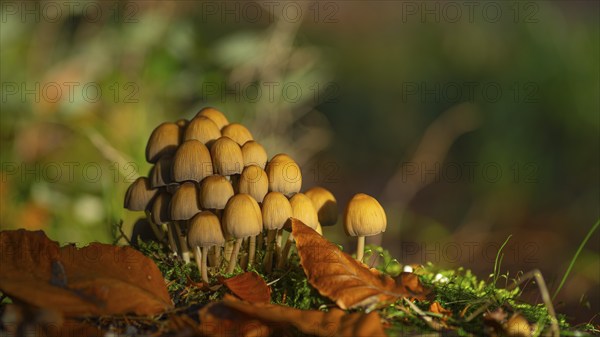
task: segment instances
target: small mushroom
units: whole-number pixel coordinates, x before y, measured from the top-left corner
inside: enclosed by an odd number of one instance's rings
[[[232,273],[237,263],[237,258],[243,238],[257,236],[262,230],[262,218],[261,211],[256,200],[247,194],[237,194],[230,198],[225,208],[223,216],[223,225],[226,232],[236,240],[229,262],[227,273]],[[254,254],[255,248],[250,245],[249,250],[250,255]]]
[[[150,163],[156,163],[160,157],[167,155],[171,155],[176,151],[181,139],[181,129],[177,124],[165,122],[156,127],[151,134],[146,147],[146,160]]]
[[[227,119],[223,113],[216,109],[211,107],[207,107],[202,109],[197,113],[196,117],[198,116],[202,116],[206,117],[210,119],[218,126],[219,130],[223,129],[223,127],[227,126],[229,123],[228,119]]]
[[[259,166],[260,168],[265,169],[266,163],[268,159],[267,153],[263,146],[254,140],[250,140],[243,144],[241,148],[243,157],[244,166],[255,165]]]
[[[139,177],[129,186],[126,192],[124,202],[124,208],[133,211],[145,211],[149,209],[150,203],[152,199],[156,194],[157,190],[151,188],[149,180],[147,177]]]
[[[177,182],[190,181],[200,182],[203,179],[213,174],[213,167],[210,153],[207,147],[199,141],[194,139],[183,142],[176,151],[173,161],[172,174],[173,179]]]
[[[356,259],[361,262],[363,258],[365,241],[365,237],[375,235],[385,231],[387,223],[386,215],[383,208],[376,199],[368,195],[362,193],[358,193],[352,198],[348,204],[344,214],[344,229],[348,235],[358,237]]]
[[[296,162],[289,156],[285,154],[278,154],[272,158],[266,167],[266,171],[269,178],[269,191],[273,191],[282,193],[288,197],[290,197],[301,190],[302,182],[302,176],[300,168]]]
[[[289,201],[282,193],[276,192],[269,192],[264,198],[262,204],[262,210],[263,227],[267,232],[267,241],[265,259],[264,257],[263,264],[264,268],[267,273],[271,272],[273,261],[273,255],[276,250],[279,251],[281,244],[279,233],[288,219],[293,216],[292,209]],[[276,242],[276,238],[279,238],[278,242]]]
[[[206,117],[202,116],[195,116],[190,122],[187,126],[184,135],[184,140],[195,139],[203,143],[208,147],[217,139],[222,136],[219,127],[210,119]]]
[[[237,174],[241,174],[244,166],[243,163],[243,158],[240,146],[229,137],[223,136],[216,140],[211,147],[211,156],[213,160],[215,173],[225,176],[231,176]]]
[[[163,192],[158,193],[152,202],[151,215],[152,222],[159,224],[166,224],[167,230],[167,236],[169,245],[173,253],[177,256],[181,256],[179,250],[175,241],[175,230],[172,218],[170,212],[170,204],[172,196],[171,194],[165,191],[161,191]]]
[[[223,128],[221,131],[223,135],[228,137],[236,142],[241,146],[248,141],[253,140],[253,136],[247,128],[241,124],[237,123],[231,123]]]
[[[171,169],[173,164],[173,156],[167,155],[160,158],[151,169],[151,173],[149,175],[150,180],[150,184],[152,188],[158,188],[166,186],[175,182],[172,177]]]
[[[197,264],[203,280],[207,284],[209,283],[208,276],[207,260],[209,248],[214,246],[219,247],[223,246],[225,239],[222,232],[221,225],[217,216],[209,211],[204,211],[195,215],[189,222],[188,239],[188,245],[194,249]]]
[[[317,186],[310,189],[304,192],[306,196],[310,198],[318,214],[319,223],[323,226],[332,226],[336,224],[338,216],[337,202],[335,198],[331,192],[326,189],[322,187]]]
[[[290,203],[292,210],[292,216],[305,224],[314,230],[316,230],[319,224],[317,213],[310,199],[304,193],[297,193],[290,199]],[[282,269],[287,261],[289,251],[294,240],[292,234],[290,233],[284,247],[277,267]]]
[[[258,166],[254,165],[251,165],[244,168],[237,184],[239,193],[244,193],[248,194],[254,198],[258,203],[262,203],[264,198],[268,191],[268,178],[266,172]]]
[[[201,182],[199,196],[199,201],[202,208],[220,211],[224,209],[229,199],[234,195],[234,191],[231,182],[221,175],[213,175],[208,177],[207,177]]]
[[[175,221],[174,224],[182,251],[182,255],[183,259],[186,263],[189,262],[189,250],[185,238],[182,233],[181,224],[185,222],[201,211],[198,200],[198,194],[195,183],[191,182],[184,182],[173,195],[171,199],[170,206],[171,219]]]

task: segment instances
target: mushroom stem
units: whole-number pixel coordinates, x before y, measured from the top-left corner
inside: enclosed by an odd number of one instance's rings
[[[173,228],[172,224],[166,224],[167,228],[167,232],[168,242],[171,250],[174,256],[178,257],[179,256],[178,252],[178,248],[174,238]]]
[[[201,250],[199,246],[196,246],[195,249],[195,255],[194,253],[196,263],[198,267],[200,273],[202,274],[203,270],[202,259],[202,254]]]
[[[145,212],[146,216],[147,219],[151,229],[156,238],[159,242],[163,241],[164,237],[164,234],[159,226],[152,221],[152,217],[151,216],[150,211],[146,210]]]
[[[365,238],[365,236],[358,236],[357,247],[356,256],[356,260],[360,262],[362,262],[364,254]]]
[[[190,254],[186,239],[184,235],[182,233],[181,229],[179,225],[179,222],[175,222],[175,228],[179,241],[181,249],[182,257],[185,263],[189,263],[190,261]]]
[[[256,251],[256,236],[252,236],[249,240],[249,249],[248,266],[250,266],[254,263]]]
[[[233,273],[234,270],[237,263],[237,259],[240,248],[242,241],[241,237],[240,239],[236,239],[235,244],[234,244],[230,259],[229,260],[229,264],[226,273],[229,274]]]
[[[215,266],[217,263],[216,255],[216,251],[217,247],[215,246],[211,247],[210,247],[208,251],[208,261],[211,266]]]
[[[280,253],[281,255],[282,243],[283,231],[284,230],[280,229],[276,231],[276,241],[275,250],[275,254],[279,259]]]
[[[264,241],[264,236],[262,230],[261,233],[259,233],[256,239],[256,246],[260,249],[262,248]]]
[[[284,247],[277,266],[280,269],[284,268],[287,262],[288,255],[291,248],[291,244],[293,243],[294,239],[292,233],[290,233],[287,239],[286,243]]]
[[[276,228],[275,230],[269,230],[267,231],[266,254],[263,261],[263,267],[266,273],[271,273],[272,270],[273,254],[275,247],[275,240],[277,232]]]
[[[202,252],[201,250],[202,258],[202,266],[201,273],[203,281],[208,285],[209,283],[207,269],[208,271],[207,264],[207,259],[208,251],[209,247],[202,247]],[[196,250],[199,251],[198,247],[197,246]]]
[[[215,262],[216,260],[215,266],[218,267],[220,266],[221,262],[221,247],[219,246],[215,246]]]
[[[233,251],[234,241],[232,240],[227,240],[224,247],[224,257],[227,262],[230,262],[231,260],[231,256]]]

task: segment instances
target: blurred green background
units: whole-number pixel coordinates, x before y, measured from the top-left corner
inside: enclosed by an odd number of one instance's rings
[[[225,112],[230,120],[245,123],[271,155],[288,151],[303,167],[305,188],[319,184],[332,190],[342,207],[355,192],[366,192],[380,199],[390,220],[384,237],[371,239],[389,249],[403,263],[432,263],[449,267],[464,265],[485,278],[492,270],[497,249],[511,233],[502,268],[512,275],[540,267],[553,291],[577,247],[599,215],[599,4],[591,1],[528,1],[453,2],[421,1],[367,2],[220,2],[4,1],[1,5],[1,139],[0,228],[42,229],[59,242],[114,241],[114,225],[122,219],[127,229],[140,215],[122,210],[123,193],[137,175],[146,175],[150,167],[144,160],[144,147],[152,128],[164,121],[192,117],[199,108],[212,105]],[[587,321],[600,310],[600,233],[596,233],[583,251],[556,305],[578,322]],[[325,235],[353,251],[353,241],[344,237],[341,226],[325,229]],[[532,290],[533,301],[540,297]]]

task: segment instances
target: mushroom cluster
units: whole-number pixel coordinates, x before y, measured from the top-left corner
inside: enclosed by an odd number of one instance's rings
[[[314,187],[302,193],[302,175],[299,165],[287,154],[278,154],[269,159],[264,147],[253,139],[251,132],[240,123],[230,123],[223,113],[213,108],[203,108],[190,120],[162,123],[152,131],[146,147],[146,160],[153,165],[147,177],[138,177],[129,187],[125,196],[124,207],[133,211],[144,211],[154,235],[169,246],[173,254],[189,263],[193,254],[204,282],[209,283],[208,272],[224,270],[231,274],[238,264],[244,268],[260,262],[266,272],[271,272],[273,267],[284,268],[294,239],[290,232],[285,240],[283,227],[290,217],[297,218],[322,235],[322,227],[335,225],[338,217],[337,202],[332,193],[321,187]],[[357,260],[362,260],[365,236],[374,235],[385,231],[386,219],[384,210],[375,199],[364,194],[357,194],[348,205],[344,218],[346,233],[358,237]],[[256,261],[257,249],[264,251],[262,262]]]

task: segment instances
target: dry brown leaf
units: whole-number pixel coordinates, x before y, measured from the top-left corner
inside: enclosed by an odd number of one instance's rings
[[[38,307],[58,310],[68,316],[125,314],[131,312],[141,315],[150,315],[157,314],[173,306],[165,285],[163,277],[153,261],[132,248],[95,243],[80,249],[70,245],[60,248],[57,243],[48,239],[42,231],[17,230],[0,232],[0,290],[13,298]]]
[[[317,336],[385,336],[379,315],[375,312],[367,314],[357,313],[348,314],[342,310],[335,308],[327,312],[312,310],[301,310],[279,305],[260,303],[251,303],[239,300],[227,294],[222,302],[209,305],[200,311],[200,331],[211,336],[241,335],[250,336],[270,336],[271,334],[279,336],[290,333],[290,327],[294,327],[302,333]]]
[[[435,301],[430,305],[429,310],[430,312],[443,315],[444,316],[451,316],[453,311],[443,308],[440,303],[436,301]]]
[[[310,284],[318,290],[320,294],[333,300],[342,309],[374,306],[382,302],[394,301],[403,297],[409,297],[419,299],[423,299],[427,291],[422,287],[416,275],[409,273],[404,273],[396,280],[373,269],[368,268],[340,250],[336,245],[328,241],[312,229],[296,219],[292,219],[292,231],[301,263]]]
[[[271,290],[262,277],[254,272],[248,272],[229,278],[220,280],[232,293],[241,299],[249,302],[260,303],[269,303],[271,299]]]

